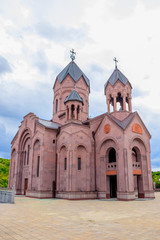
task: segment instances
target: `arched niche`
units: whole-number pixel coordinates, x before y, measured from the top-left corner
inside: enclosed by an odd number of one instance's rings
[[[131,151],[137,154],[137,156],[140,155],[146,155],[147,149],[144,141],[141,139],[137,137],[133,139],[131,145]]]
[[[24,130],[21,135],[19,142],[18,150],[20,151],[24,151],[24,148],[27,140],[30,139],[31,139],[31,135],[30,128],[29,130],[28,128]]]
[[[60,149],[59,157],[60,163],[61,168],[60,166],[61,171],[69,169],[68,168],[68,164],[67,153],[67,149],[65,145],[62,145]]]
[[[77,145],[77,169],[80,170],[83,168],[84,168],[84,164],[86,164],[87,157],[87,153],[86,149],[83,145],[79,145],[78,147]]]
[[[141,155],[140,151],[138,147],[134,146],[132,149],[132,161],[135,162],[140,162],[140,155]]]
[[[100,148],[100,156],[104,156],[108,155],[108,154],[110,150],[110,149],[114,148],[117,153],[118,147],[115,141],[114,140],[109,138],[109,139],[104,140],[101,145]]]
[[[20,164],[22,168],[22,165],[29,165],[30,157],[31,141],[31,136],[30,129],[26,128],[28,129],[25,129],[21,135],[19,142],[20,159]]]

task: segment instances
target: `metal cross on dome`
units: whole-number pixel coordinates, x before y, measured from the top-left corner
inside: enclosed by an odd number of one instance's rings
[[[73,62],[75,59],[76,52],[75,52],[73,48],[71,51],[70,49],[70,54],[71,52],[70,57],[72,60]]]
[[[116,57],[114,57],[113,61],[115,61],[115,68],[117,68],[118,59],[117,61]]]

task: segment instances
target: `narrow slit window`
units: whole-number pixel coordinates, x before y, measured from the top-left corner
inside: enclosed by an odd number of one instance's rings
[[[56,114],[58,111],[58,99],[56,99]]]
[[[27,166],[29,163],[29,158],[30,150],[30,146],[28,144],[28,148],[27,161]]]
[[[64,161],[64,170],[67,170],[67,158],[65,156]]]
[[[39,177],[39,173],[40,165],[40,156],[38,156],[37,161],[37,177]]]
[[[26,150],[24,153],[24,165],[26,165]]]
[[[82,158],[78,157],[78,170],[81,170],[81,159]]]

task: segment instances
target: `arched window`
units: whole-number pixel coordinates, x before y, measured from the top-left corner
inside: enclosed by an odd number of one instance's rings
[[[67,121],[69,118],[69,109],[67,105]]]
[[[28,144],[28,148],[27,159],[27,166],[29,163],[29,158],[30,150],[30,146]]]
[[[117,96],[116,101],[118,103],[117,107],[118,111],[121,111],[123,108],[123,99],[120,92],[119,92]]]
[[[64,170],[67,170],[67,158],[65,156],[64,161]]]
[[[116,152],[114,148],[111,148],[109,151],[109,163],[116,162]]]
[[[127,94],[126,101],[127,105],[126,103],[126,110],[129,111],[129,94]]]
[[[78,157],[78,170],[81,170],[81,157]]]
[[[71,119],[74,119],[75,117],[75,107],[72,103],[71,108]]]
[[[37,159],[37,177],[39,177],[39,173],[40,165],[40,156],[38,156]]]
[[[109,105],[110,111],[111,112],[113,112],[114,99],[113,98],[110,93]]]
[[[58,110],[58,99],[56,99],[56,106],[55,111],[57,114]]]
[[[26,163],[26,150],[24,153],[24,166]]]
[[[138,162],[137,153],[136,149],[134,148],[132,148],[132,161],[134,162]]]

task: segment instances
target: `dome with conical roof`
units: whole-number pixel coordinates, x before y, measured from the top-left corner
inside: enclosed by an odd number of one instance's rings
[[[88,87],[90,88],[90,82],[88,78],[86,76],[74,61],[71,61],[58,75],[56,79],[58,79],[60,83],[62,83],[66,76],[69,74],[76,83],[80,78],[81,77],[83,77]]]
[[[124,75],[118,68],[115,68],[115,69],[108,80],[104,86],[104,88],[106,88],[109,82],[113,87],[118,80],[124,85],[126,85],[127,81],[130,85],[131,87],[132,89],[132,87],[129,81]]]
[[[70,94],[65,100],[64,103],[68,102],[69,101],[77,101],[82,102],[83,105],[83,100],[75,89],[73,89],[73,90]]]

